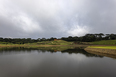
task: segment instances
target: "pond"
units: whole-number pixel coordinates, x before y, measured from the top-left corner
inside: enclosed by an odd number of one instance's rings
[[[49,50],[43,49],[33,49],[17,48],[14,48],[10,49],[4,49],[0,50],[0,77],[116,77],[116,59],[111,58],[97,55],[93,54],[87,52],[82,49],[77,48],[73,49],[68,49],[60,51],[48,49]]]

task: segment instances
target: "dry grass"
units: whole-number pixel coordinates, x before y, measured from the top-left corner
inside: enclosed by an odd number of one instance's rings
[[[104,56],[116,59],[116,55],[114,54],[101,53],[99,52],[87,51],[89,53],[101,56]]]
[[[116,49],[106,49],[96,48],[92,48],[88,47],[84,49],[88,52],[91,52],[92,54],[92,52],[96,54],[97,53],[110,55],[116,56]]]
[[[6,48],[15,47],[19,47],[32,48],[45,47],[79,47],[84,48],[88,46],[86,45],[44,45],[32,44],[0,44],[0,48],[8,47]]]

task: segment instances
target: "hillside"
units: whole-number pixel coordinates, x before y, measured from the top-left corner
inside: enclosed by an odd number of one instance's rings
[[[73,43],[74,42],[69,42],[61,40],[56,40],[54,41],[47,41],[37,42],[38,45],[72,45]]]
[[[91,44],[100,45],[116,45],[116,40],[101,40],[103,41],[99,41],[91,42]]]

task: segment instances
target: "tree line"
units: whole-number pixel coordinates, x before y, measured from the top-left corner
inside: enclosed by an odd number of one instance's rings
[[[78,36],[73,37],[71,36],[67,37],[63,37],[60,39],[67,41],[75,41],[86,42],[90,42],[104,40],[115,40],[116,38],[116,34],[106,34],[100,33],[98,34],[86,34],[85,36],[77,37]]]
[[[104,40],[115,40],[116,38],[116,34],[106,34],[100,33],[98,34],[87,34],[83,36],[77,37],[79,36],[71,37],[73,36],[63,37],[59,38],[59,39],[67,41],[72,41],[76,42],[74,41],[81,42],[90,42]],[[58,39],[53,37],[49,38],[40,38],[36,39],[26,38],[4,38],[0,37],[0,42],[4,43],[8,44],[6,43],[20,44],[31,43],[45,41],[51,41],[56,39]]]
[[[51,41],[55,39],[56,39],[58,38],[54,38],[52,37],[47,39],[45,38],[32,39],[30,38],[4,38],[0,37],[0,43],[5,44],[11,43],[15,44],[19,44],[32,43],[44,41]]]

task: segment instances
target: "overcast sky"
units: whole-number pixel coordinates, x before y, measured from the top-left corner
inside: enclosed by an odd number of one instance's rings
[[[47,37],[45,38],[55,37],[78,36],[82,36],[88,33],[116,33],[116,0],[0,0],[0,37],[22,38],[38,38]]]

